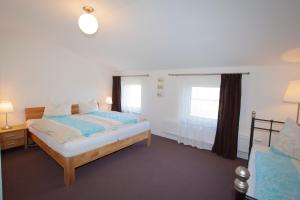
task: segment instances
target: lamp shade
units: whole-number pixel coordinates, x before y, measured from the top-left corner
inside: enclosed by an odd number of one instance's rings
[[[98,22],[95,16],[91,14],[87,13],[85,14],[83,14],[79,17],[78,24],[81,30],[86,34],[91,35],[97,32],[98,28]]]
[[[12,103],[9,101],[0,101],[0,113],[5,113],[14,112],[14,109]]]
[[[107,104],[111,105],[112,103],[112,97],[107,97],[105,101],[106,103]]]
[[[285,94],[284,99],[285,102],[296,103],[300,103],[300,80],[293,80],[295,81],[290,81],[290,82],[287,89]]]

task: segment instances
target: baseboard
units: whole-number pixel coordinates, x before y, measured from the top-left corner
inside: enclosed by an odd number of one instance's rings
[[[243,159],[248,160],[248,153],[242,151],[238,151],[237,153],[237,157]]]
[[[174,134],[164,133],[159,131],[153,130],[151,130],[151,132],[154,136],[155,135],[169,139],[174,140],[176,140],[176,136],[172,135]]]

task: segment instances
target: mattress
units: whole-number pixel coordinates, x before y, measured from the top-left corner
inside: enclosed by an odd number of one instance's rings
[[[248,169],[250,173],[250,177],[248,181],[249,187],[247,194],[248,196],[255,197],[255,191],[256,173],[255,160],[255,156],[257,151],[265,152],[269,152],[271,151],[270,147],[268,147],[260,145],[253,145],[251,151],[249,160]]]
[[[144,121],[135,124],[127,125],[116,130],[105,131],[105,132],[93,135],[92,137],[82,138],[78,140],[67,142],[63,144],[56,142],[52,137],[47,134],[37,130],[32,127],[29,127],[29,131],[40,139],[50,147],[54,150],[59,153],[65,157],[71,157],[106,145],[138,134],[146,131],[150,129],[150,125],[148,121]]]

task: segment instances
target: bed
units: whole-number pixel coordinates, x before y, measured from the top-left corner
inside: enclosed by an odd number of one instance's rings
[[[35,107],[31,108],[25,108],[25,115],[28,126],[28,132],[33,141],[59,164],[64,170],[64,182],[67,187],[75,182],[75,170],[76,168],[107,155],[139,142],[146,141],[148,147],[151,143],[151,134],[149,122],[145,120],[140,121],[136,123],[120,126],[107,130],[100,134],[95,134],[89,137],[79,137],[72,140],[63,142],[44,132],[37,128],[33,124],[37,123],[43,116],[45,107]],[[72,117],[79,117],[79,105],[75,103],[72,107]]]
[[[250,173],[250,177],[248,181],[249,188],[246,195],[237,195],[237,199],[241,200],[248,199],[278,200],[291,199],[300,199],[300,161],[289,155],[284,153],[271,145],[273,138],[279,137],[279,134],[283,134],[280,130],[285,123],[280,121],[261,119],[256,117],[255,111],[252,114],[251,130],[249,146],[249,150],[248,169]],[[254,130],[258,130],[268,134],[268,145],[257,144],[253,144],[254,138]]]

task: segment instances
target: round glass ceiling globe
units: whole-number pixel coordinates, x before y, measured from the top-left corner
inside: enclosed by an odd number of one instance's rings
[[[86,34],[90,34],[89,35],[96,33],[98,29],[98,22],[95,16],[94,16],[90,14],[83,14],[79,17],[78,24],[81,30],[82,31]]]

